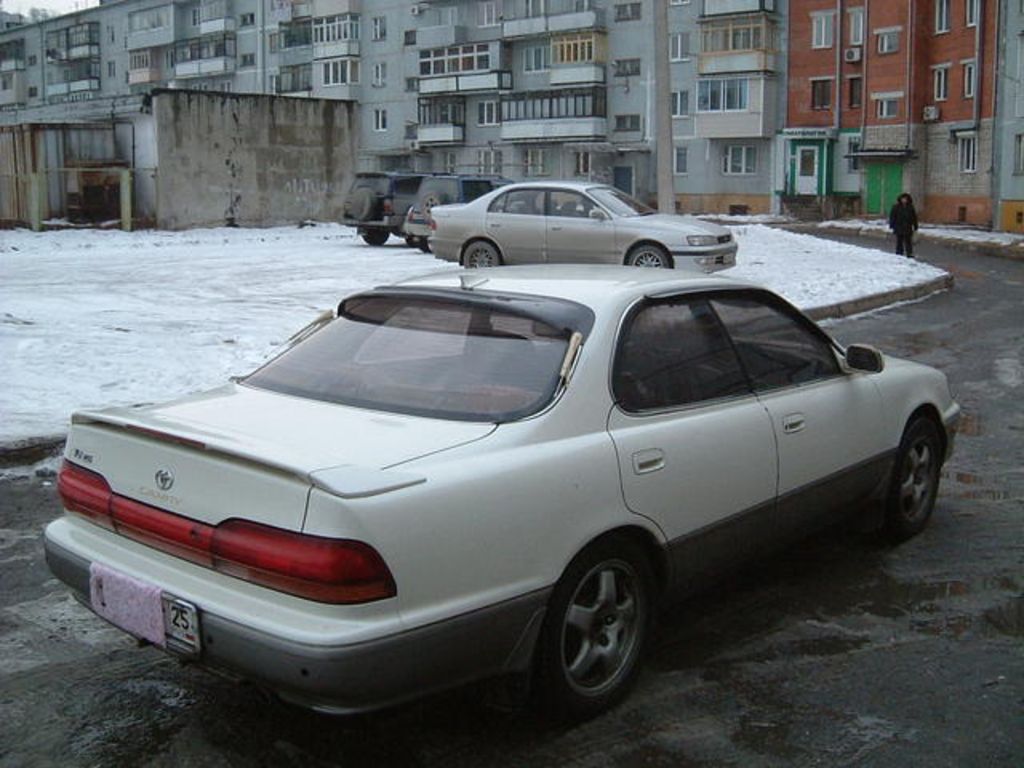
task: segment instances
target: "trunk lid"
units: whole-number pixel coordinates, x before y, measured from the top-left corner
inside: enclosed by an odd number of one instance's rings
[[[416,458],[480,439],[494,430],[494,424],[448,421],[372,411],[288,396],[234,384],[163,405],[76,412],[64,455],[71,461],[104,476],[115,493],[212,525],[230,518],[242,518],[293,530],[302,530],[310,487],[319,486],[340,496],[354,497],[372,495],[423,482],[423,477],[390,468]]]

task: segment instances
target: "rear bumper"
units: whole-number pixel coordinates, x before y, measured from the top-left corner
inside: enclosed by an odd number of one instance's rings
[[[202,631],[202,649],[197,663],[256,683],[270,689],[287,701],[316,710],[341,714],[377,709],[484,677],[528,669],[551,589],[545,589],[424,627],[373,640],[345,645],[314,645],[272,635],[199,608]],[[88,607],[90,561],[55,542],[48,535],[43,537],[46,559],[51,570]]]

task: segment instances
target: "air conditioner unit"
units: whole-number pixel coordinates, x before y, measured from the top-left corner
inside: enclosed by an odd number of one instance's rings
[[[923,108],[923,122],[934,122],[938,120],[940,116],[940,110],[938,105],[928,105]]]
[[[411,15],[416,16],[420,14],[422,10],[418,4],[415,4],[410,7],[410,11]]]
[[[856,46],[852,47],[849,47],[844,50],[844,61],[848,63],[853,63],[860,62],[862,57],[862,50],[860,46]]]

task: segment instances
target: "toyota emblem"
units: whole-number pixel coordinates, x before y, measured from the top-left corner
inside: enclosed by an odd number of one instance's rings
[[[158,487],[163,491],[167,491],[171,489],[175,481],[175,477],[172,471],[167,469],[159,469],[155,474],[155,480]]]

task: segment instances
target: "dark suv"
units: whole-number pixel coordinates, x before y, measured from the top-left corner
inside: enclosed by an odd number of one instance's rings
[[[421,173],[397,173],[358,173],[352,187],[344,201],[342,224],[357,227],[359,234],[365,242],[371,245],[383,245],[391,233],[404,238],[402,228],[406,213],[416,200],[421,181],[429,175]]]
[[[469,175],[445,175],[437,174],[423,179],[414,203],[407,211],[402,231],[407,243],[411,246],[416,246],[425,252],[429,251],[428,238],[431,234],[430,221],[430,211],[434,205],[441,205],[451,203],[467,203],[500,186],[511,183],[511,179],[495,176]]]

